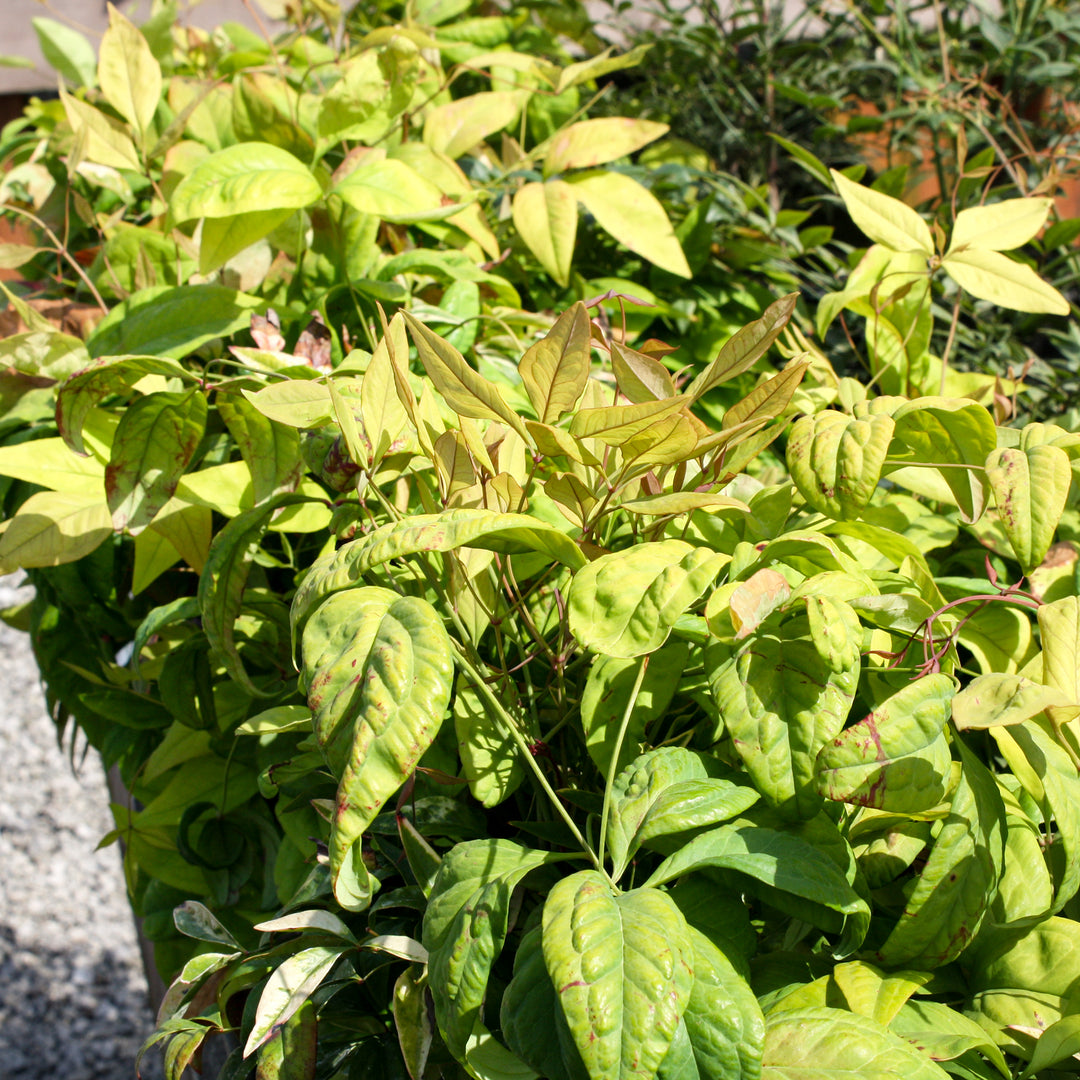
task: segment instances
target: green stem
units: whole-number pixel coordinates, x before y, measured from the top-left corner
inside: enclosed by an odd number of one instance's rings
[[[619,759],[629,722],[637,701],[647,669],[650,657],[646,655],[642,660],[625,710],[620,725],[608,768],[603,803],[598,846],[602,857],[605,847],[607,826],[611,794]]]
[[[531,769],[554,807],[575,838],[596,868],[614,886],[604,868],[602,861],[588,844],[536,761],[531,749],[514,720],[487,684],[483,676],[466,657],[460,644],[456,642],[456,663],[469,678],[474,688],[501,722]]]
[[[954,341],[958,324],[961,304],[961,296],[959,292],[955,301],[948,335],[941,359],[942,365],[939,392],[941,396],[945,396],[945,388],[949,357]]]

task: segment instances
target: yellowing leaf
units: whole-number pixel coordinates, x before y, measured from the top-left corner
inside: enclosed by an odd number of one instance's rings
[[[577,197],[570,185],[556,178],[545,183],[533,182],[524,185],[514,197],[512,204],[513,222],[521,238],[547,272],[563,287],[568,284],[578,220]]]
[[[0,572],[10,573],[19,568],[54,566],[75,561],[95,550],[112,532],[111,514],[101,491],[82,492],[39,492],[25,501],[0,536]]]
[[[769,568],[762,568],[733,590],[729,599],[729,615],[738,640],[746,637],[778,606],[788,599],[792,591],[786,579],[779,572]]]
[[[490,135],[506,127],[516,119],[520,111],[522,100],[521,93],[514,91],[495,91],[478,93],[431,109],[424,119],[423,142],[433,149],[454,158],[460,157]]]
[[[960,212],[956,218],[951,237],[949,254],[969,247],[997,251],[1007,251],[1020,247],[1033,239],[1045,223],[1053,203],[1053,199],[1036,197],[1005,200],[994,204],[969,208]]]
[[[543,171],[545,177],[573,168],[590,168],[613,161],[630,154],[668,133],[669,125],[624,117],[611,117],[581,121],[566,128],[553,138],[544,160]]]
[[[910,207],[899,200],[853,182],[836,170],[830,170],[834,184],[855,224],[871,240],[895,251],[919,251],[929,257],[935,250],[930,230],[925,221]]]
[[[21,480],[57,491],[80,493],[97,490],[104,497],[103,486],[104,468],[101,462],[91,456],[82,456],[73,452],[60,437],[11,444],[0,448],[0,475]]]
[[[561,314],[549,332],[526,351],[519,364],[519,372],[541,423],[550,424],[574,408],[584,392],[589,377],[591,350],[591,327],[589,312],[580,301]]]
[[[628,176],[613,172],[596,172],[573,177],[570,181],[577,197],[605,231],[626,247],[659,267],[684,278],[690,278],[692,274],[681,247],[662,205],[648,190]]]
[[[999,252],[977,248],[950,252],[942,261],[942,267],[960,286],[975,297],[995,303],[1010,310],[1061,315],[1069,315],[1070,305],[1060,292],[1040,278],[1030,266],[1012,260]]]
[[[682,409],[686,403],[682,398],[671,398],[665,400],[618,406],[582,409],[575,414],[570,426],[570,433],[577,438],[596,438],[609,445],[617,446],[648,428]]]
[[[100,87],[109,103],[134,127],[141,137],[145,137],[156,112],[162,89],[162,76],[161,69],[142,33],[110,3],[108,7],[109,26],[102,39],[98,64],[98,79]]]
[[[78,140],[83,140],[83,157],[87,160],[114,168],[139,171],[141,167],[134,144],[122,124],[89,104],[70,95],[61,89],[59,93],[68,121]]]
[[[647,44],[637,46],[621,56],[612,57],[610,48],[596,56],[567,66],[560,74],[555,91],[557,95],[572,87],[587,81],[594,80],[605,74],[637,65],[652,46]]]
[[[330,421],[334,414],[329,389],[324,383],[310,380],[290,380],[270,384],[257,392],[243,391],[245,398],[261,413],[274,421],[298,428],[315,427]]]
[[[438,187],[403,162],[395,159],[385,159],[360,165],[338,182],[333,191],[354,209],[393,222],[410,222],[441,219],[457,213],[462,205],[444,198]]]

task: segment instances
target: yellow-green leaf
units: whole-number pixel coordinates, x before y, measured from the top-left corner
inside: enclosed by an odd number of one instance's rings
[[[570,181],[577,197],[604,230],[625,247],[661,268],[681,277],[690,278],[692,274],[681,247],[663,207],[653,194],[632,178],[617,172],[599,171],[574,176]]]
[[[59,93],[68,121],[78,140],[82,140],[83,155],[86,160],[119,169],[139,171],[141,167],[136,149],[124,125],[87,103],[66,93],[62,88]]]
[[[1061,293],[1038,276],[1030,266],[1012,260],[999,252],[977,248],[968,248],[949,253],[942,261],[942,267],[962,288],[976,297],[999,305],[1008,309],[1026,312],[1068,315],[1070,311],[1069,303]]]
[[[519,91],[494,91],[475,94],[431,109],[424,119],[423,141],[433,149],[454,158],[460,157],[490,135],[501,130],[513,122],[520,112],[522,97]]]
[[[548,333],[526,351],[519,363],[519,373],[541,423],[549,425],[574,408],[584,392],[589,377],[591,350],[591,328],[589,312],[580,301],[562,313]]]
[[[660,421],[680,411],[686,404],[684,399],[678,397],[637,404],[603,407],[578,410],[570,424],[570,433],[577,438],[595,438],[609,445],[618,446]]]
[[[19,568],[54,566],[75,561],[95,550],[112,532],[111,514],[101,492],[38,492],[25,501],[0,535],[0,572],[10,573]]]
[[[667,133],[670,127],[666,124],[625,117],[609,117],[580,121],[562,130],[552,140],[544,160],[543,171],[545,177],[573,168],[590,168],[611,162],[632,153]]]
[[[577,197],[570,185],[558,178],[543,183],[535,182],[526,183],[515,195],[512,204],[513,222],[521,238],[546,271],[563,287],[568,284],[578,221]]]
[[[400,160],[389,158],[360,165],[337,183],[333,191],[355,210],[394,222],[410,222],[442,219],[458,212],[462,204],[445,198],[437,186]]]
[[[102,37],[98,65],[98,79],[100,87],[108,101],[133,127],[144,138],[152,122],[160,99],[162,87],[162,71],[143,34],[110,3],[108,7],[110,25]]]
[[[853,182],[833,168],[829,173],[855,224],[869,239],[895,251],[920,251],[928,257],[935,251],[929,227],[916,211],[899,200]]]
[[[993,204],[965,209],[957,215],[952,232],[949,250],[950,254],[966,248],[976,248],[995,251],[1007,251],[1020,247],[1033,239],[1045,223],[1053,204],[1051,198],[1033,197],[1006,200]]]

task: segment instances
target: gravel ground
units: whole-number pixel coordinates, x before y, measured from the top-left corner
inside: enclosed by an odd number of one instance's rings
[[[96,843],[111,826],[105,777],[98,755],[89,753],[74,774],[66,754],[57,745],[54,726],[47,716],[27,637],[0,624],[0,1074],[6,1080],[131,1080],[138,1048],[153,1028],[144,975],[122,877],[118,846],[95,852]],[[8,579],[0,579],[0,609],[29,597]],[[143,1059],[143,1078],[160,1077],[159,1061]]]

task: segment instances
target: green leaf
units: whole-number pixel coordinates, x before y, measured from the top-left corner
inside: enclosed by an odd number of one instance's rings
[[[914,399],[901,405],[893,414],[896,425],[889,457],[900,464],[906,461],[947,465],[939,471],[957,501],[963,522],[975,522],[981,515],[986,503],[985,461],[997,444],[996,427],[988,411],[982,406],[960,400],[931,397]]]
[[[1005,811],[994,780],[984,765],[957,739],[963,767],[960,782],[954,791],[948,817],[943,821],[928,858],[893,930],[875,955],[878,961],[887,967],[907,967],[932,970],[953,960],[967,947],[978,930],[994,898],[1002,871],[1006,832]]]
[[[149,394],[140,398],[123,412],[115,435],[105,476],[105,488],[116,531],[129,530],[134,536],[143,530],[172,497],[203,436],[207,414],[206,396],[199,388],[185,392]]]
[[[830,175],[855,225],[874,242],[898,252],[917,251],[929,257],[934,253],[933,239],[926,223],[914,210],[899,200],[853,182],[835,169],[830,169]]]
[[[317,1056],[317,1016],[314,1004],[309,998],[283,1023],[276,1025],[269,1039],[258,1048],[256,1080],[315,1080]]]
[[[224,217],[204,219],[199,240],[199,274],[208,275],[218,269],[239,253],[266,236],[288,220],[295,212],[290,209],[261,210]]]
[[[506,553],[540,552],[575,570],[585,565],[585,559],[577,545],[563,532],[529,515],[500,513],[478,509],[457,509],[437,514],[415,515],[400,522],[389,523],[319,558],[308,571],[293,600],[294,628],[302,624],[313,609],[331,594],[354,586],[373,568],[391,560],[424,551],[452,551],[462,547],[474,547]]]
[[[1072,479],[1068,454],[1058,446],[1043,444],[1021,448],[995,449],[986,459],[986,473],[995,498],[999,519],[1025,576],[1041,564],[1052,542],[1066,504]]]
[[[851,1011],[867,1017],[887,1027],[911,996],[930,980],[927,973],[901,972],[887,975],[871,965],[860,960],[836,965],[832,972],[831,980],[841,992]]]
[[[686,396],[695,401],[711,389],[728,381],[750,368],[765,354],[781,333],[793,314],[798,300],[799,293],[790,293],[771,304],[760,318],[738,330],[724,345],[714,360],[694,378],[686,391]]]
[[[545,178],[572,168],[590,168],[611,162],[633,153],[667,133],[670,129],[667,124],[626,117],[607,117],[598,119],[580,121],[562,129],[550,142],[543,163],[543,174]]]
[[[944,728],[949,718],[955,686],[950,676],[932,673],[902,688],[853,726],[847,728],[821,748],[816,759],[818,789],[823,797],[899,813],[918,813],[942,802],[950,779],[951,756]]]
[[[498,387],[469,366],[459,351],[409,314],[403,314],[426,372],[449,406],[460,415],[473,418],[498,420],[515,430],[527,442],[528,436],[522,420],[506,401]]]
[[[253,734],[258,735],[280,733],[299,730],[311,731],[313,720],[311,712],[306,706],[289,705],[278,706],[265,710],[246,720],[234,729],[234,734],[241,735]]]
[[[110,4],[109,9],[109,26],[102,38],[97,71],[100,87],[106,99],[134,128],[141,139],[145,139],[157,110],[162,89],[162,71],[144,36],[126,17]]]
[[[287,151],[265,142],[247,142],[230,146],[204,159],[180,181],[173,192],[169,204],[172,217],[178,223],[197,218],[225,218],[257,211],[301,209],[322,198],[322,188],[307,166]]]
[[[17,479],[56,491],[85,494],[103,485],[104,472],[100,461],[93,457],[77,456],[61,438],[48,438],[0,446],[0,475]]]
[[[575,407],[585,391],[589,376],[591,352],[591,326],[589,314],[583,303],[578,302],[562,313],[545,336],[526,350],[519,363],[518,370],[540,422],[544,424],[553,424]]]
[[[913,999],[906,1002],[890,1025],[892,1031],[910,1041],[939,1061],[952,1060],[971,1049],[977,1050],[988,1059],[1003,1077],[1011,1078],[1011,1072],[1002,1053],[989,1033],[969,1017],[941,1003],[923,999]]]
[[[573,256],[578,222],[577,197],[572,187],[563,180],[552,179],[542,183],[534,181],[523,185],[514,195],[511,208],[514,225],[520,237],[542,266],[558,284],[565,287],[568,283]]]
[[[852,608],[842,600],[828,601],[832,663],[822,654],[809,616],[796,616],[777,624],[774,617],[759,625],[733,656],[722,653],[713,662],[707,646],[706,663],[712,695],[734,746],[756,786],[771,804],[806,817],[816,812],[819,805],[815,764],[818,751],[841,732],[859,681],[862,628]],[[806,604],[820,609],[824,598],[809,597]]]
[[[90,358],[84,343],[79,338],[51,331],[32,331],[0,339],[0,363],[13,368],[19,373],[62,381],[90,363]]]
[[[526,775],[514,740],[471,687],[458,686],[453,705],[455,729],[462,766],[462,774],[468,781],[471,794],[485,807],[490,808],[504,801],[521,783]],[[539,739],[539,731],[534,729],[527,733],[528,738]]]
[[[1037,1076],[1043,1071],[1080,1053],[1080,1016],[1066,1016],[1046,1028],[1037,1038],[1030,1062],[1021,1074],[1022,1077]]]
[[[339,593],[326,601],[309,621],[303,637],[303,676],[319,742],[339,783],[330,841],[330,862],[335,894],[345,910],[362,910],[370,898],[370,888],[356,892],[349,882],[367,880],[359,847],[361,837],[386,802],[409,777],[439,731],[450,700],[453,671],[451,644],[439,616],[427,602],[413,597],[399,597],[385,589],[370,587]]]
[[[902,1077],[906,1080],[947,1080],[948,1074],[937,1064],[910,1044],[871,1019],[841,1010],[823,1007],[784,1011],[773,1015],[768,1021],[763,1058],[762,1080],[819,1080],[855,1076],[882,1078]]]
[[[476,93],[435,107],[427,112],[424,119],[423,142],[436,151],[455,159],[465,154],[492,134],[505,128],[516,119],[522,106],[522,95],[516,91],[493,91]]]
[[[837,520],[857,518],[868,503],[878,484],[895,428],[892,416],[877,413],[860,419],[832,410],[800,417],[790,429],[787,446],[787,462],[792,478],[803,497],[815,509]]]
[[[593,216],[601,227],[622,245],[664,270],[683,278],[690,278],[692,273],[663,206],[650,191],[627,175],[611,171],[599,171],[574,175],[569,181],[577,198]]]
[[[208,342],[228,336],[250,326],[251,314],[266,310],[266,301],[242,292],[210,285],[171,287],[163,286],[140,290],[118,305],[97,325],[86,343],[92,357],[145,353],[156,356],[181,358]]]
[[[503,997],[500,1020],[503,1035],[511,1049],[540,1075],[548,1080],[588,1080],[588,1074],[578,1052],[545,963],[540,928],[538,926],[525,934],[515,957],[512,978]],[[537,1038],[537,1032],[549,1033],[548,1038]]]
[[[612,48],[607,49],[595,56],[569,65],[562,70],[555,88],[555,94],[559,95],[569,88],[585,82],[593,81],[606,74],[638,65],[652,47],[651,43],[638,45],[619,56],[611,56]]]
[[[74,87],[92,87],[96,85],[96,56],[94,47],[84,35],[63,23],[44,17],[35,17],[30,20],[43,55],[51,67]]]
[[[401,223],[436,220],[453,215],[461,209],[461,203],[447,200],[436,185],[400,160],[387,158],[380,161],[367,162],[354,169],[337,182],[332,191],[354,209],[389,221]]]
[[[86,102],[67,93],[61,87],[59,94],[69,124],[73,131],[84,160],[100,165],[122,170],[141,171],[141,166],[138,154],[130,136],[127,126]]]
[[[686,402],[678,397],[624,405],[584,408],[576,411],[570,425],[570,434],[578,439],[595,438],[610,446],[623,446],[636,436],[644,434],[659,426],[660,422],[685,409]]]
[[[969,248],[948,253],[940,265],[963,289],[979,299],[989,301],[1007,309],[1025,312],[1068,315],[1071,310],[1069,303],[1059,291],[1040,278],[1030,266],[1017,262],[998,252],[979,248]]]
[[[867,903],[855,891],[841,867],[818,847],[796,835],[743,822],[734,822],[708,831],[691,839],[662,863],[645,883],[649,886],[659,886],[706,866],[737,872],[778,892],[809,901],[812,906],[804,911],[829,932],[845,931],[834,955],[848,955],[860,946],[871,916]]]
[[[952,717],[959,730],[977,729],[1018,724],[1039,715],[1049,707],[1072,704],[1059,691],[1015,674],[993,673],[975,677],[952,700]]]
[[[350,950],[350,946],[318,946],[301,950],[287,957],[271,974],[260,996],[252,1027],[242,1053],[247,1057],[265,1043],[296,1013],[323,981],[343,954]]]
[[[244,397],[255,409],[269,420],[293,428],[310,428],[319,427],[332,421],[334,417],[333,403],[329,389],[325,382],[308,379],[286,379],[268,385],[256,391],[242,390]]]
[[[543,907],[543,957],[569,1028],[591,1080],[625,1080],[636,1075],[653,1076],[666,1055],[694,987],[693,942],[684,918],[667,894],[647,887],[614,896],[601,874],[588,869],[563,879],[552,889]]]
[[[694,986],[683,1019],[700,1076],[704,1078],[722,1077],[734,1080],[756,1080],[760,1075],[766,1032],[765,1020],[753,991],[721,950],[702,933],[691,926],[690,937],[693,949]]]
[[[607,777],[616,739],[634,687],[641,660],[600,656],[594,660],[582,694],[580,709],[587,751],[602,775]],[[689,657],[689,646],[681,642],[675,642],[651,655],[622,744],[616,770],[621,771],[639,754],[647,726],[665,713],[678,686]]]
[[[229,431],[251,473],[254,505],[258,505],[268,498],[295,490],[303,471],[299,435],[290,427],[274,423],[243,398],[219,393],[216,397],[217,410]]]
[[[994,251],[1009,251],[1022,246],[1032,240],[1044,226],[1054,201],[1046,196],[1004,200],[993,204],[967,208],[958,214],[954,223],[947,256],[966,248],[975,248]]]
[[[421,965],[411,965],[398,976],[393,993],[393,1015],[400,1048],[411,1080],[421,1080],[426,1066],[432,1045],[434,1033],[427,1002],[427,972]]]
[[[632,658],[652,652],[664,643],[676,621],[704,594],[730,557],[677,540],[665,540],[602,556],[576,572],[569,594],[569,628],[583,647],[609,657]]]
[[[11,573],[20,568],[56,566],[81,559],[96,549],[112,532],[111,515],[102,493],[88,492],[39,492],[29,497],[10,520],[0,537],[0,573]]]
[[[1043,652],[1042,682],[1059,691],[1071,704],[1080,704],[1080,598],[1072,595],[1041,605],[1037,614],[1039,631]]]
[[[253,929],[266,933],[305,930],[323,931],[353,943],[356,941],[354,934],[342,920],[331,912],[321,909],[310,909],[296,912],[270,920],[260,922],[254,925]]]

